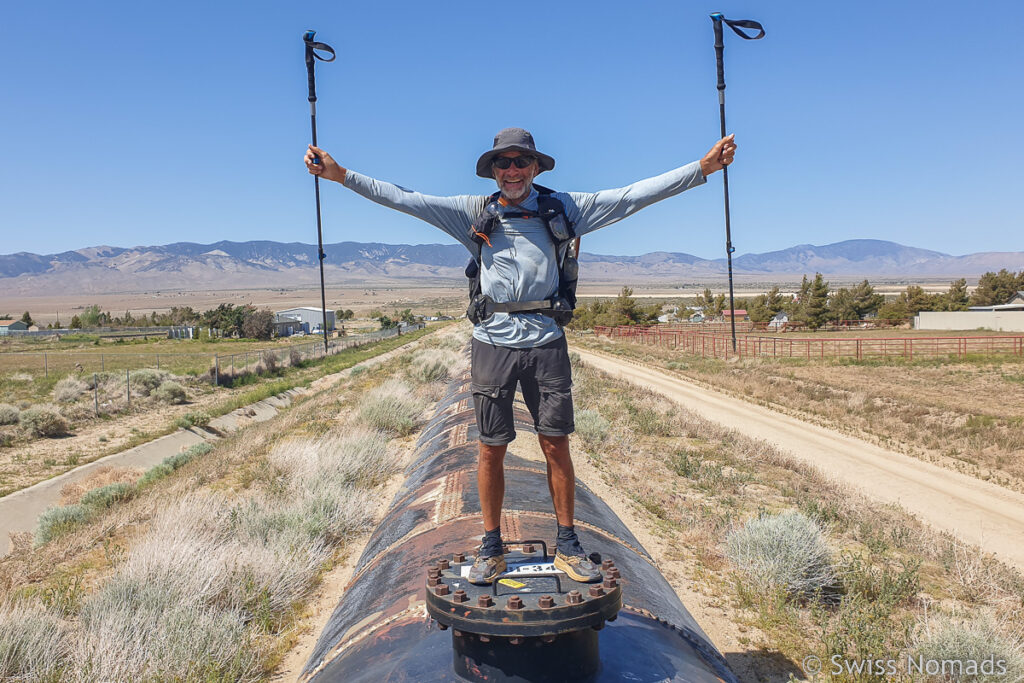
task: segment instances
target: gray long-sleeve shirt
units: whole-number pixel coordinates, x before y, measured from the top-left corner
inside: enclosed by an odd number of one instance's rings
[[[559,278],[555,244],[540,218],[503,218],[490,235],[491,246],[483,245],[481,255],[480,290],[497,302],[532,301],[551,298],[557,291]],[[658,201],[675,195],[706,182],[698,162],[693,162],[675,170],[622,187],[592,193],[556,192],[552,195],[561,201],[577,235],[583,235],[616,222]],[[446,197],[425,195],[348,170],[345,177],[345,185],[368,199],[419,218],[439,228],[465,246],[475,257],[477,246],[469,237],[469,228],[488,202],[487,196],[463,195]],[[490,319],[474,326],[473,336],[481,341],[500,346],[523,348],[539,346],[558,339],[563,333],[553,319],[541,314],[517,314],[495,313]],[[537,213],[537,190],[532,190],[520,208]],[[515,206],[506,211],[518,211]]]

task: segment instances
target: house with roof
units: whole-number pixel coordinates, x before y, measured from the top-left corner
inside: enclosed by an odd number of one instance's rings
[[[28,325],[24,322],[20,320],[10,319],[0,319],[0,335],[6,335],[11,331],[28,331]]]
[[[323,323],[324,311],[318,307],[297,307],[274,312],[274,322],[275,332],[280,336],[289,336],[299,331],[309,333],[313,330],[319,331]],[[327,309],[326,314],[327,330],[331,331],[335,329],[335,312]]]
[[[747,310],[743,309],[737,309],[733,310],[723,310],[722,316],[725,321],[729,321],[733,319],[740,321],[747,320]]]

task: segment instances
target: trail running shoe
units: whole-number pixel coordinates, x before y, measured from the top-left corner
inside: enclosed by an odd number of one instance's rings
[[[599,566],[594,563],[584,556],[566,555],[560,552],[556,552],[554,563],[555,568],[564,572],[571,578],[576,581],[583,582],[596,582],[601,580],[602,576]]]
[[[471,583],[477,585],[489,585],[502,573],[506,570],[507,564],[503,555],[488,557],[483,557],[477,556],[469,571],[467,579]]]

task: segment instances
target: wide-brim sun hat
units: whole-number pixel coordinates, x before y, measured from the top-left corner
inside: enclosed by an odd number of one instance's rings
[[[555,161],[552,157],[537,151],[533,136],[527,131],[521,128],[507,128],[498,132],[494,139],[493,148],[485,153],[477,160],[476,173],[479,177],[488,178],[494,178],[492,166],[492,160],[497,156],[505,152],[516,151],[536,157],[540,172],[552,170],[555,165]]]

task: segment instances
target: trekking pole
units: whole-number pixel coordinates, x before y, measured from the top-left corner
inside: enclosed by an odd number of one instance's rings
[[[316,31],[308,30],[303,37],[305,48],[305,61],[307,69],[308,87],[308,99],[310,106],[312,137],[312,146],[317,146],[315,78],[314,69],[315,59],[326,62],[332,62],[336,57],[334,49],[324,43],[312,41]],[[314,179],[318,241],[318,255],[320,274],[322,309],[322,329],[324,340],[325,356],[328,351],[328,336],[326,310],[324,273],[324,261],[326,257],[323,247],[319,179],[319,175],[314,175]],[[319,55],[318,50],[330,54],[329,58]],[[314,164],[319,164],[319,158],[314,158]]]
[[[710,15],[714,28],[717,69],[717,87],[719,95],[721,134],[722,139],[726,136],[725,96],[723,22],[727,25],[738,35],[747,40],[756,40],[764,37],[765,33],[761,23],[749,20],[727,20],[721,13],[717,12]],[[731,238],[731,231],[728,178],[728,169],[723,167],[724,202],[730,306],[731,334],[733,353],[737,348],[735,317],[736,313],[735,308],[733,276],[732,255],[735,250]],[[756,29],[760,33],[752,36],[744,33],[740,28]]]

